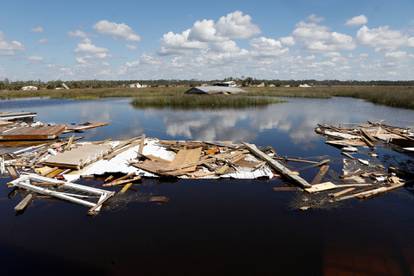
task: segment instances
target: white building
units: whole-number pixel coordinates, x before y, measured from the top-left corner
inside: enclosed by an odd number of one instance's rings
[[[297,87],[303,88],[307,88],[311,87],[311,86],[305,83],[306,84],[301,84]]]
[[[26,91],[34,91],[38,90],[38,87],[34,86],[23,86],[21,89],[21,90]]]
[[[129,88],[144,88],[148,87],[148,85],[142,84],[141,85],[138,81],[137,83],[129,84]]]

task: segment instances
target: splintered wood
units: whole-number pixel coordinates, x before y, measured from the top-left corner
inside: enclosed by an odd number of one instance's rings
[[[179,150],[172,162],[160,159],[156,160],[146,160],[142,163],[135,163],[134,166],[135,166],[159,175],[174,176],[182,175],[193,172],[197,169],[197,166],[200,159],[202,147],[198,148],[192,149],[183,149]]]

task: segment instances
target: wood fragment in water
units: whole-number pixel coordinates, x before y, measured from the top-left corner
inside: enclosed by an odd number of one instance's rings
[[[321,166],[319,171],[317,175],[314,178],[311,183],[312,185],[315,184],[321,183],[321,182],[325,176],[329,169],[329,165],[326,164],[326,165]]]
[[[33,194],[29,193],[14,207],[14,209],[16,212],[20,212],[26,209],[29,205],[33,198]]]

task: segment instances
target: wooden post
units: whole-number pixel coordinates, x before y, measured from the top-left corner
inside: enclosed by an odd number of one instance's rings
[[[254,155],[262,160],[266,161],[271,167],[288,179],[292,181],[296,184],[297,184],[303,188],[310,188],[312,185],[307,182],[306,180],[295,174],[289,169],[279,162],[273,159],[269,156],[263,152],[258,149],[254,144],[243,143],[250,152]]]

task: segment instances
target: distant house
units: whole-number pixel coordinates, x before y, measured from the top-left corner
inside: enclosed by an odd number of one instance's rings
[[[217,86],[197,86],[199,87],[195,87],[191,88],[184,93],[189,94],[203,94],[207,95],[220,94],[237,94],[246,92],[246,91],[240,88],[235,87]]]
[[[237,85],[235,81],[225,81],[227,82],[222,82],[214,83],[214,86],[232,87],[237,87]]]
[[[301,84],[297,87],[304,88],[306,88],[313,87],[309,85],[305,83],[306,84]]]
[[[257,87],[265,87],[265,83],[263,82],[259,84],[258,83]]]
[[[26,91],[34,91],[38,90],[38,87],[34,86],[23,86],[21,89],[21,90]]]
[[[276,85],[274,84],[270,84],[269,87],[276,87]]]
[[[129,88],[144,88],[148,87],[148,86],[144,84],[141,84],[139,82],[135,83],[129,84]]]

